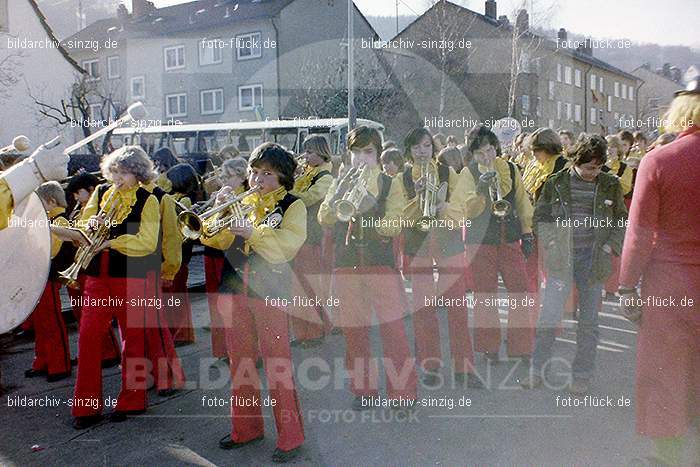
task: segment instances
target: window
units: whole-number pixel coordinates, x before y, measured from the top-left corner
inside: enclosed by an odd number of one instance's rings
[[[560,101],[557,101],[557,120],[561,120],[562,110],[562,106]]]
[[[597,122],[597,112],[595,108],[591,108],[590,111],[590,123],[592,124],[596,124]]]
[[[582,85],[582,74],[581,70],[577,69],[575,69],[574,78],[574,82],[575,86],[580,88]]]
[[[99,71],[99,60],[95,59],[96,60],[88,60],[82,62],[82,68],[85,69],[88,75],[92,80],[96,80],[100,78]]]
[[[628,90],[628,94],[629,100],[634,100],[634,88],[633,86],[629,86]]]
[[[612,96],[608,95],[607,98],[607,108],[608,112],[611,112],[612,110]]]
[[[562,67],[560,63],[557,63],[557,80],[558,82],[562,82]]]
[[[582,114],[582,109],[580,104],[576,104],[574,108],[574,120],[577,122],[581,122]]]
[[[120,77],[120,56],[112,56],[107,59],[108,78],[115,79]]]
[[[564,75],[565,83],[570,85],[571,83],[572,85],[572,68],[568,66],[566,66]]]
[[[257,32],[256,33],[252,33],[236,36],[236,40],[237,60],[244,60],[262,57],[261,37],[261,33]]]
[[[596,76],[595,74],[591,74],[590,81],[590,89],[595,91],[596,89]]]
[[[566,120],[569,121],[572,119],[572,104],[570,103],[566,103]]]
[[[522,111],[522,115],[529,115],[530,111],[530,100],[528,95],[524,95],[521,97]]]
[[[615,122],[618,127],[620,126],[620,114],[617,112],[614,113],[614,118]]]
[[[199,47],[199,65],[204,66],[223,63],[223,50],[220,46],[220,41],[217,39],[205,39],[200,42]]]
[[[603,77],[599,77],[599,92],[603,93],[604,87],[603,81]]]
[[[185,68],[185,48],[183,44],[179,46],[167,47],[164,50],[164,66],[166,71],[181,69]]]
[[[536,106],[536,115],[539,117],[543,116],[542,115],[542,99],[541,97],[537,97]]]
[[[658,109],[659,105],[659,98],[649,98],[648,101],[648,103],[650,110],[654,110]]]
[[[549,128],[553,128],[555,127],[555,123],[554,120],[550,119],[548,121],[548,126]]]
[[[166,102],[166,117],[183,117],[187,115],[187,96],[184,92],[180,94],[170,94],[165,96]]]
[[[102,119],[102,105],[100,104],[90,104],[89,107],[89,116],[90,120],[95,121],[101,121]]]
[[[548,83],[548,99],[553,101],[554,99],[554,88],[555,84],[554,82],[550,80]]]
[[[615,82],[614,85],[614,96],[616,97],[620,97],[620,84],[619,82]]]
[[[598,119],[601,124],[604,122],[604,116],[603,109],[598,109]]]
[[[204,90],[200,92],[200,97],[201,115],[220,114],[224,112],[223,93],[223,89],[213,89],[211,90]]]
[[[621,98],[623,99],[627,99],[627,88],[626,84],[622,84],[621,87]]]
[[[241,86],[238,88],[239,92],[239,110],[253,110],[255,107],[263,105],[263,89],[262,85],[254,85],[250,86]]]
[[[139,76],[137,77],[132,77],[130,85],[132,99],[141,99],[145,98],[145,76]]]

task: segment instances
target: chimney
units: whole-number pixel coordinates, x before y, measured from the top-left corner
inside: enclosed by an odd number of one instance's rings
[[[485,5],[485,16],[494,20],[498,19],[497,18],[497,4],[495,0],[486,0]]]
[[[516,27],[519,32],[521,32],[529,30],[529,15],[525,9],[521,9],[517,16],[516,23]]]
[[[123,24],[129,21],[129,13],[125,5],[120,3],[117,9],[117,18],[121,24]]]
[[[579,53],[591,56],[593,55],[592,50],[592,42],[590,38],[586,38],[583,43],[577,47],[576,51]]]
[[[663,71],[662,73],[664,77],[670,78],[671,76],[671,67],[670,63],[664,63],[663,66]]]
[[[509,24],[509,20],[507,16],[508,15],[500,15],[498,19],[499,24],[503,26],[508,26]]]
[[[132,18],[139,18],[147,15],[156,10],[154,5],[151,1],[145,0],[132,0]]]
[[[672,66],[670,70],[671,78],[673,81],[680,84],[682,80],[682,74],[681,70],[677,67],[676,66]]]
[[[560,28],[557,35],[559,43],[560,42],[567,42],[567,32],[565,28]]]

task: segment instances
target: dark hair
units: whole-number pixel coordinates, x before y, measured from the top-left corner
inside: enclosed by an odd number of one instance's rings
[[[168,170],[179,163],[178,159],[175,157],[170,149],[166,147],[162,147],[153,154],[152,159],[157,167],[164,171]]]
[[[403,171],[404,161],[403,156],[399,150],[393,147],[382,152],[380,159],[381,163],[386,163],[390,162],[394,163],[397,167],[399,171]]]
[[[396,148],[397,148],[397,145],[395,141],[391,140],[387,140],[383,143],[382,148],[385,152],[387,149]]]
[[[530,143],[532,151],[540,150],[552,155],[559,155],[563,150],[559,136],[555,131],[549,128],[539,128],[534,132],[533,132],[530,139]]]
[[[413,158],[411,152],[411,147],[419,144],[421,140],[427,136],[431,141],[432,147],[432,158],[435,158],[436,152],[436,147],[435,142],[432,135],[428,129],[424,127],[420,127],[410,130],[404,140],[404,159],[412,162]]]
[[[636,140],[643,140],[644,142],[648,142],[647,138],[644,133],[640,131],[636,131],[633,135],[633,139]]]
[[[629,142],[630,146],[634,144],[634,138],[633,134],[629,131],[627,130],[623,130],[618,133],[618,136],[624,141]]]
[[[607,160],[607,143],[605,139],[599,135],[585,136],[581,141],[577,142],[571,152],[574,163],[577,166],[591,162],[595,162],[599,165],[605,164]]]
[[[319,156],[326,162],[331,161],[331,155],[330,150],[327,139],[323,136],[319,134],[313,134],[306,137],[303,142],[302,147],[304,151],[310,151],[315,153]]]
[[[377,155],[377,162],[379,162],[382,151],[382,136],[376,129],[366,126],[359,126],[348,133],[347,140],[347,146],[348,150],[352,150],[352,148],[362,148],[371,145],[375,147]]]
[[[572,142],[573,142],[574,138],[574,135],[572,131],[567,130],[563,129],[559,129],[558,132],[559,136],[563,136],[565,135],[569,137]]]
[[[172,167],[166,172],[166,176],[170,181],[172,185],[172,192],[184,194],[189,196],[195,193],[199,187],[199,179],[196,172],[191,165],[184,163],[179,163]]]
[[[491,144],[496,150],[497,156],[501,157],[501,146],[497,136],[489,128],[484,125],[480,125],[473,128],[468,135],[469,144],[468,149],[472,154],[486,144]]]
[[[454,148],[444,147],[440,152],[437,157],[439,162],[447,166],[452,166],[448,162],[448,158],[453,158],[459,161],[461,166],[460,165],[459,170],[455,169],[459,172],[463,166],[464,162],[463,157],[461,152],[458,148]]]
[[[287,190],[291,190],[294,185],[294,176],[297,166],[297,164],[293,154],[284,147],[276,143],[267,142],[260,145],[253,150],[250,155],[249,162],[250,167],[260,168],[264,164],[279,173],[279,183]]]
[[[73,176],[68,183],[66,187],[66,192],[69,193],[74,194],[83,189],[89,192],[93,191],[96,186],[100,184],[98,177],[88,172],[82,171]]]

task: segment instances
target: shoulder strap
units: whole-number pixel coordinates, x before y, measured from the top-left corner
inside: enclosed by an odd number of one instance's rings
[[[386,206],[386,202],[391,188],[392,178],[384,173],[380,172],[378,180],[379,190],[379,195],[377,201],[377,208],[379,217],[383,217],[385,214]]]
[[[555,163],[552,174],[556,173],[564,169],[566,165],[567,162],[565,158],[561,156],[559,156],[555,162]]]
[[[412,176],[412,166],[409,165],[404,171],[402,177],[405,191],[408,199],[412,199],[416,196],[415,185]]]
[[[330,172],[327,170],[323,170],[319,172],[311,179],[311,183],[312,185],[314,184],[321,178],[326,175],[330,175]]]
[[[617,176],[621,178],[625,171],[627,167],[627,166],[624,162],[620,162],[620,166],[617,173]]]

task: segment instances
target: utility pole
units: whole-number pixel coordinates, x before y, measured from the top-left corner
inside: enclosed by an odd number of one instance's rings
[[[355,128],[356,120],[354,98],[354,9],[353,0],[348,0],[348,105],[348,132]]]
[[[396,35],[398,35],[399,31],[399,0],[396,0],[395,2],[396,14]]]

